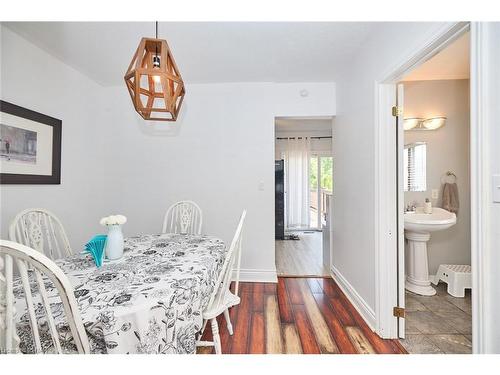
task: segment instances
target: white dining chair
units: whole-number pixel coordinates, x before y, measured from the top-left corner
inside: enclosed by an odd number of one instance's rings
[[[15,319],[16,315],[14,299],[14,283],[13,276],[15,263],[21,279],[32,336],[36,353],[43,353],[39,327],[43,324],[48,324],[49,331],[43,336],[49,335],[53,345],[50,352],[62,353],[60,341],[53,314],[48,297],[46,286],[47,278],[51,281],[56,288],[62,304],[66,320],[69,325],[77,352],[84,354],[91,353],[87,335],[79,311],[73,288],[63,271],[50,259],[40,252],[24,245],[9,241],[0,240],[0,292],[0,342],[0,352],[15,353],[20,351],[19,345],[20,341],[16,331]],[[40,313],[43,306],[43,314]],[[35,289],[39,292],[34,294]],[[17,310],[18,314],[23,312]]]
[[[201,234],[202,222],[202,210],[195,202],[187,200],[189,201],[180,201],[169,207],[164,217],[162,232],[163,233],[196,234],[197,235]]]
[[[14,242],[18,242],[41,252],[53,260],[72,255],[72,251],[68,239],[61,221],[52,213],[47,210],[38,208],[31,208],[18,213],[12,222],[9,229],[9,239]]]
[[[242,247],[241,243],[243,226],[246,215],[246,210],[244,210],[241,216],[234,236],[227,254],[215,288],[208,305],[202,315],[204,320],[201,335],[204,331],[209,320],[210,321],[213,338],[213,341],[204,341],[198,340],[197,346],[214,346],[216,354],[222,354],[221,343],[218,326],[217,317],[222,314],[224,314],[229,334],[233,335],[233,329],[229,314],[229,308],[240,304],[240,298],[238,295],[241,254]],[[232,279],[235,283],[234,293],[230,291],[230,286]]]

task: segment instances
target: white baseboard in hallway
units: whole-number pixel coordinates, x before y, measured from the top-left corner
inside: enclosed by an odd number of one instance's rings
[[[277,274],[276,270],[248,269],[240,269],[240,281],[245,282],[266,282],[277,283]]]
[[[375,328],[376,322],[375,312],[359,294],[355,289],[339,271],[333,266],[331,266],[331,270],[333,279],[335,280],[346,296],[372,330],[376,329]]]

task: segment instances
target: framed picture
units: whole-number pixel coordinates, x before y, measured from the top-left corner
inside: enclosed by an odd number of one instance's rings
[[[62,121],[55,118],[0,100],[0,184],[60,184],[61,168],[61,143]]]

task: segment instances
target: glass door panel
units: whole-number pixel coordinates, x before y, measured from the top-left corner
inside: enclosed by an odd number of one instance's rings
[[[309,170],[309,185],[310,219],[310,228],[320,230],[322,229],[322,224],[326,224],[326,197],[328,194],[332,194],[333,185],[332,176],[333,160],[331,156],[314,155],[310,157]]]
[[[326,204],[327,195],[331,195],[333,187],[333,176],[332,172],[333,166],[333,158],[330,156],[321,156],[319,165],[320,187],[320,200],[319,205],[321,209],[321,216],[320,214],[321,225],[326,224],[327,205]]]
[[[309,208],[310,216],[310,227],[315,229],[319,229],[318,212],[318,195],[319,169],[318,156],[314,155],[315,156],[310,157],[309,170],[309,202],[310,210]]]

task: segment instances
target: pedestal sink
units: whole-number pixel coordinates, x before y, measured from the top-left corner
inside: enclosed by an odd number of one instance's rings
[[[405,286],[407,290],[420,295],[431,296],[436,294],[436,290],[430,285],[428,266],[427,244],[433,232],[447,229],[456,224],[456,214],[435,206],[431,214],[425,214],[422,207],[418,207],[415,212],[405,212],[404,217],[404,221],[405,237],[408,241],[408,249],[406,259],[406,279]]]

